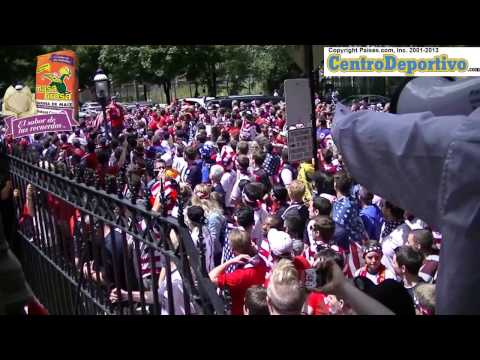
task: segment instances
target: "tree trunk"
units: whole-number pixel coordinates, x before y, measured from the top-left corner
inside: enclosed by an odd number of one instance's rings
[[[208,96],[214,97],[218,96],[217,95],[216,73],[215,64],[211,65],[209,65],[209,73],[207,79]]]
[[[135,101],[138,102],[139,98],[139,94],[137,81],[135,79],[134,83],[135,93]]]
[[[146,84],[143,84],[144,100],[145,101],[147,102],[148,100],[147,88]]]
[[[170,93],[171,83],[170,85],[170,80],[164,80],[162,84],[163,86],[166,98],[166,103],[169,105],[171,102]]]
[[[213,91],[211,96],[214,97],[218,96],[217,95],[217,78],[216,73],[215,64],[213,64],[212,69],[212,89]]]
[[[195,92],[194,97],[197,98],[199,97],[198,84],[195,80],[194,86],[195,84]]]

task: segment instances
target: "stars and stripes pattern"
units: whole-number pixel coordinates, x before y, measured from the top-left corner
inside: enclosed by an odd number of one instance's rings
[[[266,171],[269,176],[273,176],[277,173],[277,169],[279,168],[281,160],[280,157],[272,155],[273,154],[267,154],[262,167]]]
[[[169,215],[175,206],[177,202],[178,195],[178,191],[176,183],[172,180],[168,180],[163,185],[163,195],[165,203],[166,210]],[[151,194],[149,201],[152,207],[158,194],[162,191],[162,185],[161,181],[156,181],[152,186],[150,190]]]
[[[225,244],[222,251],[222,258],[221,262],[222,264],[234,258],[235,256],[229,244],[228,237],[229,232],[234,229],[243,229],[242,227],[238,227],[230,223],[227,226],[226,232],[226,236],[227,240],[226,239]],[[231,265],[226,268],[225,273],[231,273],[236,270],[237,266],[237,265],[233,264],[235,265]]]

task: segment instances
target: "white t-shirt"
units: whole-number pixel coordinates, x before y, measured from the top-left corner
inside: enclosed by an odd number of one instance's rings
[[[180,174],[182,174],[184,169],[188,166],[187,162],[186,161],[183,157],[179,157],[175,156],[173,160],[172,167],[175,170]]]
[[[259,244],[263,237],[262,226],[265,221],[266,217],[268,216],[268,212],[261,206],[254,211],[254,219],[255,221],[254,226],[252,230],[251,236],[251,240],[257,244]]]
[[[207,226],[203,226],[202,230],[203,240],[205,247],[205,255],[207,272],[210,272],[214,267],[214,240],[211,236]],[[196,226],[191,232],[192,240],[197,248],[198,250],[198,240],[199,230]]]
[[[380,196],[376,195],[375,194],[372,200],[372,204],[378,206],[380,209],[381,201],[383,200]]]
[[[173,301],[173,305],[174,315],[185,315],[185,304],[183,290],[183,281],[181,276],[177,269],[172,269],[171,274],[171,280]],[[169,315],[168,296],[167,280],[165,277],[160,284],[158,290],[159,299],[161,306],[161,315]],[[190,310],[192,315],[194,311],[194,308],[190,302]]]
[[[240,181],[244,179],[249,180],[250,180],[250,175],[248,174],[238,173],[236,179],[236,181],[233,187],[231,195],[231,200],[234,204],[237,200],[241,200],[241,192],[239,186]]]
[[[283,168],[280,174],[281,179],[284,185],[284,186],[288,186],[293,180],[293,173],[290,169],[286,168]]]
[[[225,172],[222,176],[220,182],[225,192],[225,201],[226,207],[231,207],[231,197],[232,191],[236,181],[236,175],[234,171],[228,171],[230,172]]]
[[[426,229],[428,228],[428,225],[422,220],[416,217],[415,218],[411,220],[413,221],[405,220],[405,223],[409,226],[411,230]]]
[[[410,231],[410,227],[405,223],[403,223],[393,230],[389,235],[385,237],[380,239],[380,243],[382,247],[383,256],[381,261],[384,266],[389,270],[394,271],[393,264],[394,250],[398,247],[405,245],[407,242],[408,235]],[[382,226],[382,233],[385,226],[385,222]]]
[[[76,136],[76,134],[74,133],[69,136],[67,140],[68,143],[73,144],[74,140],[78,140],[79,142],[82,146],[86,146],[87,145],[87,141],[86,140],[83,136],[83,131],[81,131],[80,134],[80,136]]]

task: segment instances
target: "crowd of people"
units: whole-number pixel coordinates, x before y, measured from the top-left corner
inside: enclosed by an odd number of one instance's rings
[[[127,111],[113,99],[107,109],[107,120],[99,116],[82,119],[71,133],[35,135],[15,140],[2,134],[7,146],[17,145],[49,164],[62,163],[72,168],[81,167],[96,172],[101,184],[105,185],[109,176],[116,176],[125,168],[130,180],[137,182],[138,187],[125,187],[125,197],[131,196],[132,188],[138,190],[137,198],[144,199],[148,193],[151,207],[166,216],[178,216],[178,199],[185,201],[184,217],[194,243],[198,245],[200,234],[205,245],[205,266],[209,277],[219,290],[228,289],[231,315],[301,314],[315,315],[366,314],[419,314],[430,315],[435,313],[435,292],[441,235],[412,213],[371,192],[352,178],[332,138],[331,128],[334,121],[335,103],[317,98],[315,104],[319,169],[315,169],[311,162],[289,162],[285,103],[233,102],[231,109],[194,106],[175,100],[168,106],[137,107]],[[67,233],[69,220],[76,211],[53,197],[51,203]],[[175,299],[175,314],[185,314],[182,293],[182,280],[177,271],[172,277]],[[368,104],[363,100],[352,104],[351,111],[389,111],[389,104]],[[164,264],[157,267],[160,298],[167,298]],[[110,298],[114,302],[129,298],[124,285],[111,291]],[[27,192],[26,214],[35,212],[28,202],[33,193],[30,187]],[[116,237],[106,226],[104,236],[114,242]],[[172,243],[178,246],[179,238],[171,232]],[[84,270],[94,272],[95,264],[91,263]],[[132,301],[140,301],[140,294],[135,292]],[[150,274],[150,264],[141,264]],[[134,273],[127,265],[122,271]],[[145,300],[152,302],[151,290]]]

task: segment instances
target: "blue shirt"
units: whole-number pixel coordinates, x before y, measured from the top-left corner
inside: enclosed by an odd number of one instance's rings
[[[382,226],[383,222],[383,215],[381,210],[375,205],[370,205],[360,210],[360,216],[364,225],[366,231],[370,239],[379,240]]]
[[[150,148],[157,154],[158,153],[159,153],[163,155],[166,151],[165,150],[162,146],[158,145],[155,145]]]
[[[317,128],[316,134],[317,140],[319,140],[323,141],[325,137],[326,137],[331,134],[331,130],[327,128]]]
[[[194,190],[196,185],[202,183],[202,162],[198,160],[196,162],[187,168],[186,173],[186,182],[191,186],[192,190]]]

